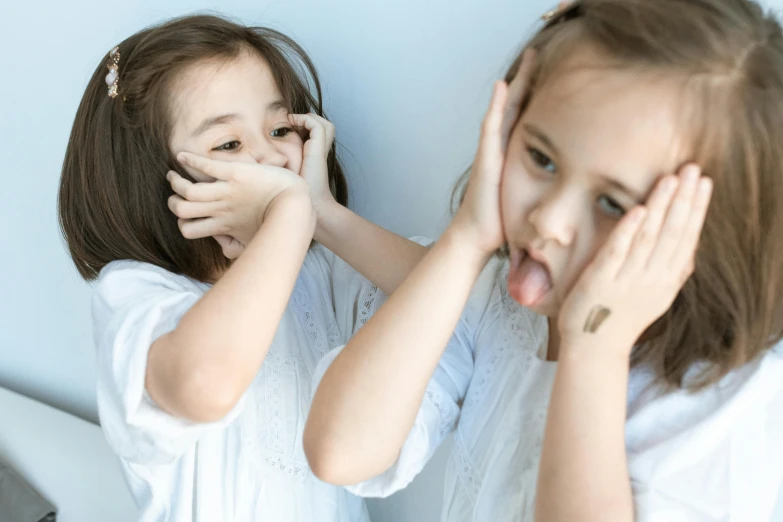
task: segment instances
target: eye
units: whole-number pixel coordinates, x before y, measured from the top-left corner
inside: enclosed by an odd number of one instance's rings
[[[528,147],[527,149],[531,159],[536,166],[548,172],[553,173],[556,171],[556,167],[554,163],[547,155],[543,153],[539,150],[533,147]]]
[[[241,144],[238,140],[232,140],[212,149],[215,151],[233,151],[239,148]]]
[[[625,215],[626,211],[620,204],[610,197],[605,195],[601,195],[598,199],[598,204],[601,209],[607,216],[615,218],[621,218]]]
[[[291,132],[293,132],[293,129],[289,127],[281,127],[283,128],[276,129],[271,132],[271,136],[277,138],[281,138],[286,136]]]

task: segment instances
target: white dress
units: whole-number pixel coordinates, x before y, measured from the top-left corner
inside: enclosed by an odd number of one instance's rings
[[[547,411],[557,363],[545,361],[548,331],[547,320],[518,305],[506,292],[507,265],[494,261],[481,275],[451,341],[431,381],[412,430],[395,465],[380,476],[347,489],[362,496],[386,496],[408,485],[449,432],[454,429],[454,447],[446,468],[442,522],[533,521],[538,469]],[[720,382],[696,394],[681,391],[665,395],[651,386],[652,374],[642,368],[632,370],[629,381],[626,447],[638,522],[770,522],[783,475],[783,346],[779,345],[763,357],[731,373]],[[316,370],[317,382],[340,349],[327,355]]]
[[[101,271],[92,305],[94,332],[98,355],[98,381],[97,392],[100,421],[110,445],[121,458],[125,476],[145,522],[251,522],[367,522],[369,518],[363,500],[338,487],[325,484],[312,476],[302,449],[302,434],[312,395],[312,374],[317,363],[329,350],[345,342],[375,309],[379,300],[379,291],[325,248],[316,244],[307,254],[296,284],[263,366],[236,408],[222,421],[211,424],[194,423],[165,413],[151,400],[144,387],[147,353],[154,340],[175,328],[181,317],[210,287],[205,284],[149,264],[131,261],[112,262]]]

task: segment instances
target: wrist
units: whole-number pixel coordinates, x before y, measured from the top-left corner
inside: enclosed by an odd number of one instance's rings
[[[601,336],[587,333],[577,335],[561,335],[559,346],[559,359],[568,358],[574,360],[581,360],[588,359],[596,361],[604,361],[610,364],[619,363],[627,366],[634,343],[619,336],[605,335]]]
[[[457,251],[462,259],[467,263],[483,268],[492,256],[493,252],[489,252],[482,248],[479,242],[475,241],[475,235],[470,231],[454,223],[446,229],[438,242],[447,245],[449,249]]]
[[[318,203],[314,202],[313,206],[316,217],[316,224],[314,234],[314,239],[328,248],[329,238],[333,236],[335,230],[339,229],[340,225],[341,213],[347,209],[332,198],[326,200],[322,199]]]
[[[316,216],[308,189],[304,183],[292,186],[276,195],[266,208],[262,217],[262,223],[270,219],[274,219],[280,216],[292,224],[296,223],[300,225],[312,235],[316,225]]]
[[[455,216],[449,228],[458,236],[462,242],[472,245],[474,249],[489,257],[495,253],[502,245],[502,237],[497,237],[493,234],[488,234],[470,213],[465,208],[461,207]]]

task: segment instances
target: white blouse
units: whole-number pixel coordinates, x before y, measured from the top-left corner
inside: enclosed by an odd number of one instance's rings
[[[338,487],[326,484],[313,477],[303,453],[302,434],[312,395],[312,377],[316,364],[329,350],[345,342],[374,311],[380,292],[324,247],[316,244],[308,253],[263,366],[235,409],[222,421],[203,425],[174,417],[159,409],[144,390],[147,354],[154,340],[173,329],[185,313],[211,286],[148,264],[131,261],[112,262],[101,271],[92,307],[95,339],[98,355],[97,395],[101,424],[111,447],[120,456],[128,483],[145,522],[229,522],[233,521],[338,522],[370,521],[363,500]]]
[[[380,476],[347,489],[362,496],[386,496],[406,486],[423,467],[447,434],[454,429],[454,447],[446,468],[442,522],[533,521],[539,462],[547,411],[557,363],[545,361],[548,331],[547,320],[518,305],[506,292],[507,263],[492,262],[480,277],[451,341],[429,385],[414,426],[395,465]],[[641,367],[630,371],[625,445],[638,522],[770,522],[783,477],[783,344],[779,346],[699,393],[678,392],[664,394],[652,384],[652,374]],[[340,349],[327,354],[316,371],[317,382]]]

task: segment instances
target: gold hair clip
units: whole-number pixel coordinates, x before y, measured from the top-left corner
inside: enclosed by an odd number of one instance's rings
[[[109,54],[109,60],[107,64],[109,71],[105,78],[105,81],[108,87],[108,93],[109,97],[114,98],[118,95],[118,84],[119,70],[118,66],[120,58],[119,47],[114,47]]]
[[[545,23],[549,23],[552,20],[558,17],[565,11],[572,7],[571,2],[560,2],[557,7],[543,14],[541,18]]]

